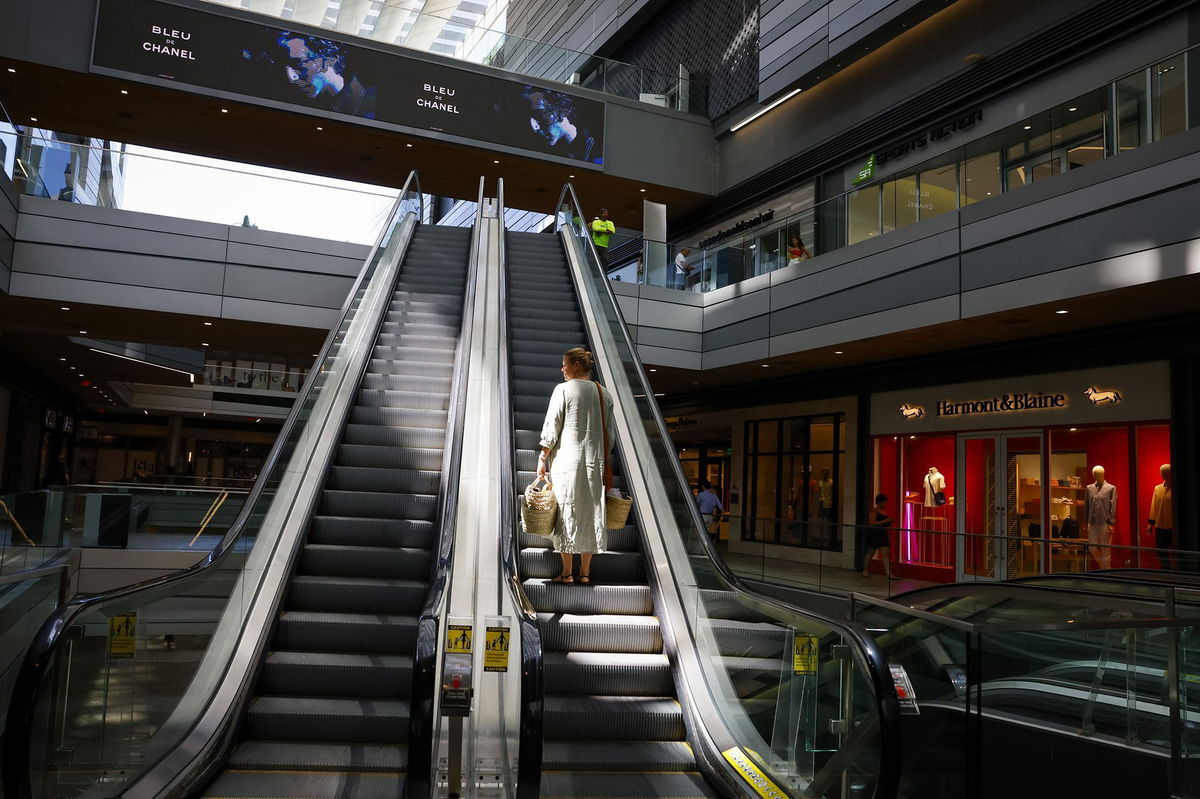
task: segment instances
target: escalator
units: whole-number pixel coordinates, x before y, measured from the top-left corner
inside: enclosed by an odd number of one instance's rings
[[[469,319],[472,229],[421,226],[424,198],[412,172],[343,307],[240,513],[223,540],[197,565],[148,582],[74,600],[59,610],[39,631],[21,666],[3,740],[3,794],[12,799],[90,795],[247,797],[428,795],[432,757],[433,659],[453,533],[467,368],[463,349],[473,333]]]
[[[634,517],[623,530],[608,531],[609,550],[592,558],[591,585],[556,584],[550,581],[561,569],[560,557],[549,549],[549,539],[522,533],[520,558],[524,592],[538,613],[543,649],[545,691],[542,796],[643,796],[708,797],[720,795],[700,774],[693,749],[688,745],[685,723],[655,609]],[[535,475],[541,428],[549,396],[558,382],[562,353],[570,347],[588,345],[560,240],[551,234],[507,233],[510,343],[518,486],[529,484]]]
[[[556,234],[508,233],[505,242],[501,359],[507,358],[511,419],[511,474],[500,477],[511,503],[534,477],[542,423],[565,350],[585,346],[596,357],[596,375],[615,402],[610,424],[616,485],[634,497],[634,506],[626,528],[608,532],[608,550],[592,558],[591,585],[552,583],[562,564],[545,539],[511,529],[520,547],[519,573],[510,576],[540,633],[544,702],[540,735],[523,739],[520,751],[540,753],[541,778],[521,782],[517,796],[711,797],[796,796],[892,797],[899,778],[900,739],[897,703],[885,663],[866,631],[856,625],[790,606],[746,590],[726,566],[709,541],[646,376],[594,248],[577,224],[587,218],[569,184],[556,205]],[[523,698],[528,707],[543,698],[535,689],[524,686]]]
[[[247,715],[241,739],[219,777],[203,792],[207,797],[320,796],[396,796],[401,791],[407,760],[409,700],[418,617],[429,593],[432,553],[438,537],[437,512],[448,406],[463,305],[470,228],[422,227],[416,230],[395,290],[289,586]]]

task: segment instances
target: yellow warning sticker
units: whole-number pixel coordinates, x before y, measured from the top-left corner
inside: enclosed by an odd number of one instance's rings
[[[131,658],[135,656],[136,642],[136,612],[127,612],[111,616],[109,622],[109,656],[115,658]]]
[[[758,767],[743,750],[736,746],[721,753],[725,758],[748,784],[764,799],[787,799],[788,795],[768,777]]]
[[[485,672],[507,672],[508,668],[510,641],[510,631],[508,627],[499,627],[487,626],[486,631],[485,649],[483,655]]]
[[[795,675],[812,675],[817,673],[818,649],[818,636],[807,634],[795,634],[794,638],[793,657],[793,670]]]
[[[469,625],[454,625],[452,624],[448,626],[446,650],[447,653],[464,654],[471,654],[472,650],[472,627]]]

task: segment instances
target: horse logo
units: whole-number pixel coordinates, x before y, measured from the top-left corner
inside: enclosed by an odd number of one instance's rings
[[[905,420],[913,420],[923,418],[925,415],[925,411],[923,407],[910,405],[906,403],[900,406],[900,412]]]
[[[1122,398],[1119,392],[1115,390],[1100,390],[1093,386],[1086,389],[1083,393],[1089,400],[1092,405],[1111,404],[1117,404],[1121,402]]]

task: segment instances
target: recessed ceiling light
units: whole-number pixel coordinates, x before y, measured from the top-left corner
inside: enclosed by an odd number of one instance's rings
[[[498,164],[501,162],[498,160],[493,160],[493,164]]]
[[[228,113],[228,109],[223,108],[219,110],[222,114]]]
[[[84,335],[86,335],[88,331],[84,330],[79,330],[79,334]]]
[[[323,131],[323,127],[321,126],[316,126],[316,130],[319,131]]]
[[[771,365],[763,363],[765,364],[761,364],[761,367],[764,368],[769,368],[769,366]]]
[[[318,357],[318,354],[314,353],[311,357]]]
[[[65,362],[67,359],[65,357],[61,357],[59,358],[60,362]]]
[[[1077,107],[1070,107],[1069,106],[1068,111],[1073,112],[1077,111]]]
[[[914,435],[910,435],[909,439],[914,439],[917,437]]]
[[[149,415],[148,410],[144,410],[143,413],[148,416]]]
[[[574,179],[576,176],[573,174],[568,175],[569,179]]]
[[[69,366],[69,369],[73,371],[77,370],[75,369],[77,368],[73,366]]]
[[[127,95],[129,94],[128,90],[123,89],[119,92],[123,95]]]
[[[60,306],[60,310],[67,311],[69,311],[71,307],[67,306]]]
[[[1069,432],[1075,432],[1079,429],[1075,427],[1071,427],[1073,428],[1069,428]]]
[[[1030,130],[1032,126],[1030,125],[1025,125],[1024,128],[1024,130]]]
[[[6,70],[10,73],[16,73],[16,69],[11,67],[10,67]]]
[[[411,143],[407,143],[406,146],[408,148],[412,148],[413,146],[413,144]]]
[[[205,342],[203,344],[202,342],[202,347],[208,347],[209,345],[209,343]]]
[[[835,356],[836,355],[841,355],[845,353],[842,351],[834,351]]]
[[[1065,309],[1060,309],[1055,311],[1055,314],[1060,315],[1065,315],[1069,313],[1069,310]]]
[[[655,368],[651,368],[647,371],[651,372],[655,372],[658,370]]]
[[[256,418],[255,421],[257,423],[261,422],[261,418]]]
[[[37,117],[33,117],[31,116],[30,118],[32,122],[37,122],[38,120],[38,118]]]
[[[205,321],[203,324],[206,326],[211,326],[214,324],[210,321]]]
[[[645,193],[646,191],[646,189],[645,188],[641,188],[638,190],[642,193]]]
[[[81,372],[77,375],[80,377],[84,377],[87,376],[83,373]]]

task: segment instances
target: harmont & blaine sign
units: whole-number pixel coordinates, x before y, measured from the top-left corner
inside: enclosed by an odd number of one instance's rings
[[[987,399],[980,399],[964,401],[939,400],[936,405],[936,415],[940,417],[1010,413],[1026,411],[1064,408],[1068,407],[1068,396],[1063,393],[1047,394],[1040,392],[1033,393],[1023,392],[1010,393]]]
[[[1159,361],[1023,377],[998,378],[962,384],[922,387],[874,394],[871,399],[871,434],[906,434],[941,431],[1001,429],[1011,427],[1032,427],[1098,423],[1144,422],[1171,419],[1168,364]]]

